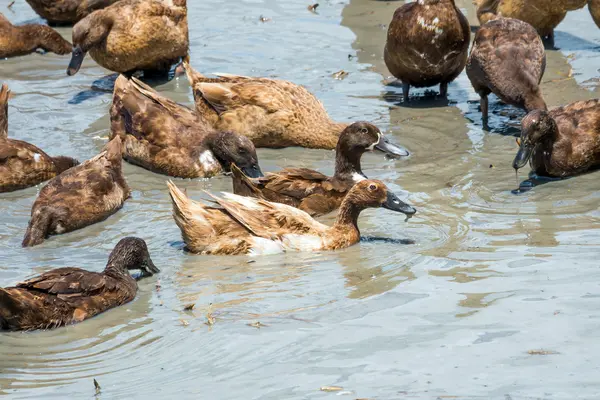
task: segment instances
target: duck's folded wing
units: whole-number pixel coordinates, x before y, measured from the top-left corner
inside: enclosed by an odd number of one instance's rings
[[[16,287],[55,295],[76,296],[88,296],[104,290],[111,290],[115,287],[113,279],[108,278],[102,274],[88,271],[77,268],[60,268],[48,272],[41,275],[18,284]]]
[[[269,190],[279,194],[295,198],[300,200],[312,194],[317,190],[324,189],[323,184],[329,180],[327,176],[317,171],[305,168],[287,168],[275,173],[268,173],[267,176],[260,178],[254,180],[259,188]],[[332,185],[324,185],[329,187]]]

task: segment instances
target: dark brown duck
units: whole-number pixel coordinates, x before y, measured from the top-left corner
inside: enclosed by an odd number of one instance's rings
[[[12,25],[8,19],[0,12],[0,58],[12,57],[30,54],[40,49],[61,55],[70,54],[73,48],[72,45],[53,29],[45,25],[35,24],[29,24],[18,26]]]
[[[77,22],[95,10],[104,8],[114,3],[119,0],[26,0],[31,7],[38,15],[47,20],[50,25],[61,25],[72,24]]]
[[[138,290],[136,280],[130,275],[129,270],[141,270],[141,277],[149,276],[160,271],[152,262],[145,241],[134,237],[128,237],[121,240],[110,254],[106,268],[100,273],[71,267],[55,269],[9,288],[0,288],[0,330],[23,330],[50,329],[77,323],[110,309],[132,301],[135,297]]]

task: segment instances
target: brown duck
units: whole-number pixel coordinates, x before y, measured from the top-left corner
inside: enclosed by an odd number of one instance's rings
[[[407,3],[397,9],[389,26],[386,45],[384,51],[384,60],[390,72],[398,79],[402,81],[404,102],[408,101],[410,87],[428,87],[440,84],[440,96],[446,96],[448,84],[458,77],[466,63],[470,41],[470,26],[467,19],[455,5],[455,0],[420,0]]]
[[[330,212],[340,207],[343,199],[355,183],[367,179],[362,171],[360,161],[363,154],[368,151],[377,150],[395,156],[408,156],[408,152],[404,149],[388,142],[377,127],[367,122],[357,122],[348,126],[340,135],[336,149],[336,159],[334,176],[329,177],[317,171],[305,168],[287,168],[276,173],[268,173],[266,177],[258,178],[250,178],[237,168],[232,167],[234,193],[289,205],[300,209],[312,216],[319,216]]]
[[[130,191],[122,173],[121,164],[121,139],[117,136],[107,144],[105,150],[93,158],[55,177],[42,188],[32,208],[31,217],[22,245],[26,247],[40,244],[50,235],[70,232],[104,220],[121,208],[125,200],[129,197]]]
[[[103,9],[95,11],[77,23],[73,29],[73,48],[72,58],[67,71],[69,76],[77,73],[88,51],[92,58],[104,68],[121,73],[131,73],[138,70],[161,73],[168,72],[171,66],[188,53],[188,30],[186,0],[173,0],[169,2],[158,0],[122,0]]]
[[[201,115],[217,129],[223,131],[232,131],[249,137],[256,147],[282,148],[292,146],[326,149],[334,149],[341,133],[348,124],[333,122],[321,102],[311,93],[306,88],[288,81],[264,78],[255,78],[225,74],[218,74],[218,78],[208,78],[194,70],[184,61],[185,69],[193,89],[197,112]]]
[[[357,223],[359,214],[365,209],[382,207],[411,216],[416,212],[414,208],[403,202],[379,180],[363,180],[355,185],[349,192],[343,201],[337,218],[333,226],[327,226],[318,222],[305,212],[287,205],[223,192],[221,197],[210,195],[221,208],[217,208],[192,201],[170,181],[168,183],[174,210],[174,218],[182,233],[183,238],[189,250],[196,253],[231,255],[238,254],[259,255],[272,254],[290,251],[313,251],[341,249],[357,243],[361,239]]]
[[[136,280],[130,275],[129,270],[141,270],[141,277],[149,276],[160,271],[152,262],[145,241],[134,237],[128,237],[119,241],[110,255],[105,270],[100,273],[70,267],[55,269],[9,288],[0,288],[0,330],[23,330],[50,329],[77,323],[110,309],[132,301],[135,297],[138,290]]]
[[[475,91],[479,94],[484,125],[487,125],[488,115],[488,94],[493,93],[506,103],[531,111],[537,109],[547,109],[539,84],[545,71],[546,59],[543,43],[534,28],[529,24],[516,19],[499,17],[484,24],[477,32],[466,68],[467,75]]]
[[[513,162],[513,167],[517,170],[524,167],[529,160],[533,172],[539,175],[555,177],[565,177],[584,172],[593,167],[600,165],[600,99],[594,99],[585,101],[580,101],[548,111],[540,110],[535,110],[527,114],[521,122],[521,137],[518,141],[520,148]]]
[[[8,138],[8,100],[10,93],[7,85],[3,84],[0,90],[0,193],[13,191],[33,186],[52,178],[66,170],[78,164],[77,160],[65,156],[51,157],[37,147],[27,142]]]
[[[36,13],[43,18],[47,20],[50,25],[69,25],[77,22],[95,10],[104,8],[114,3],[119,0],[26,0]]]
[[[129,80],[122,74],[115,83],[113,102],[111,110],[111,137],[119,135],[123,141],[123,153],[125,160],[155,172],[175,177],[190,178],[207,178],[223,172],[229,172],[231,163],[235,163],[247,174],[252,177],[262,176],[255,147],[247,137],[230,132],[216,131],[195,112],[162,96],[147,85],[134,78]]]
[[[11,24],[9,20],[0,12],[0,58],[12,57],[30,54],[40,49],[61,55],[70,54],[73,48],[72,45],[53,29],[45,25],[35,24],[29,24],[17,26]]]

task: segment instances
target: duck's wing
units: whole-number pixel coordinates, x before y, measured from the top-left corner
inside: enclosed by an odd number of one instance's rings
[[[53,270],[15,285],[17,288],[55,295],[61,297],[90,296],[102,291],[113,291],[116,287],[116,281],[112,278],[108,277],[103,274],[84,270],[77,268],[66,267]]]
[[[8,134],[8,100],[10,95],[10,91],[7,84],[3,84],[0,89],[0,138],[7,138]]]
[[[0,186],[20,185],[25,184],[29,181],[33,184],[52,178],[58,172],[52,158],[36,146],[26,142],[12,139],[0,139]]]
[[[76,13],[78,18],[81,19],[83,18],[92,12],[99,9],[105,8],[120,0],[84,0],[78,5]]]

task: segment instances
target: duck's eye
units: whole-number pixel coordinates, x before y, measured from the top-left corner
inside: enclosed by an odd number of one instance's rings
[[[377,189],[377,186],[374,184],[370,184],[368,188],[371,191],[373,191]]]
[[[363,128],[362,127],[361,132],[366,134],[367,132],[368,134],[368,129],[367,128]]]

